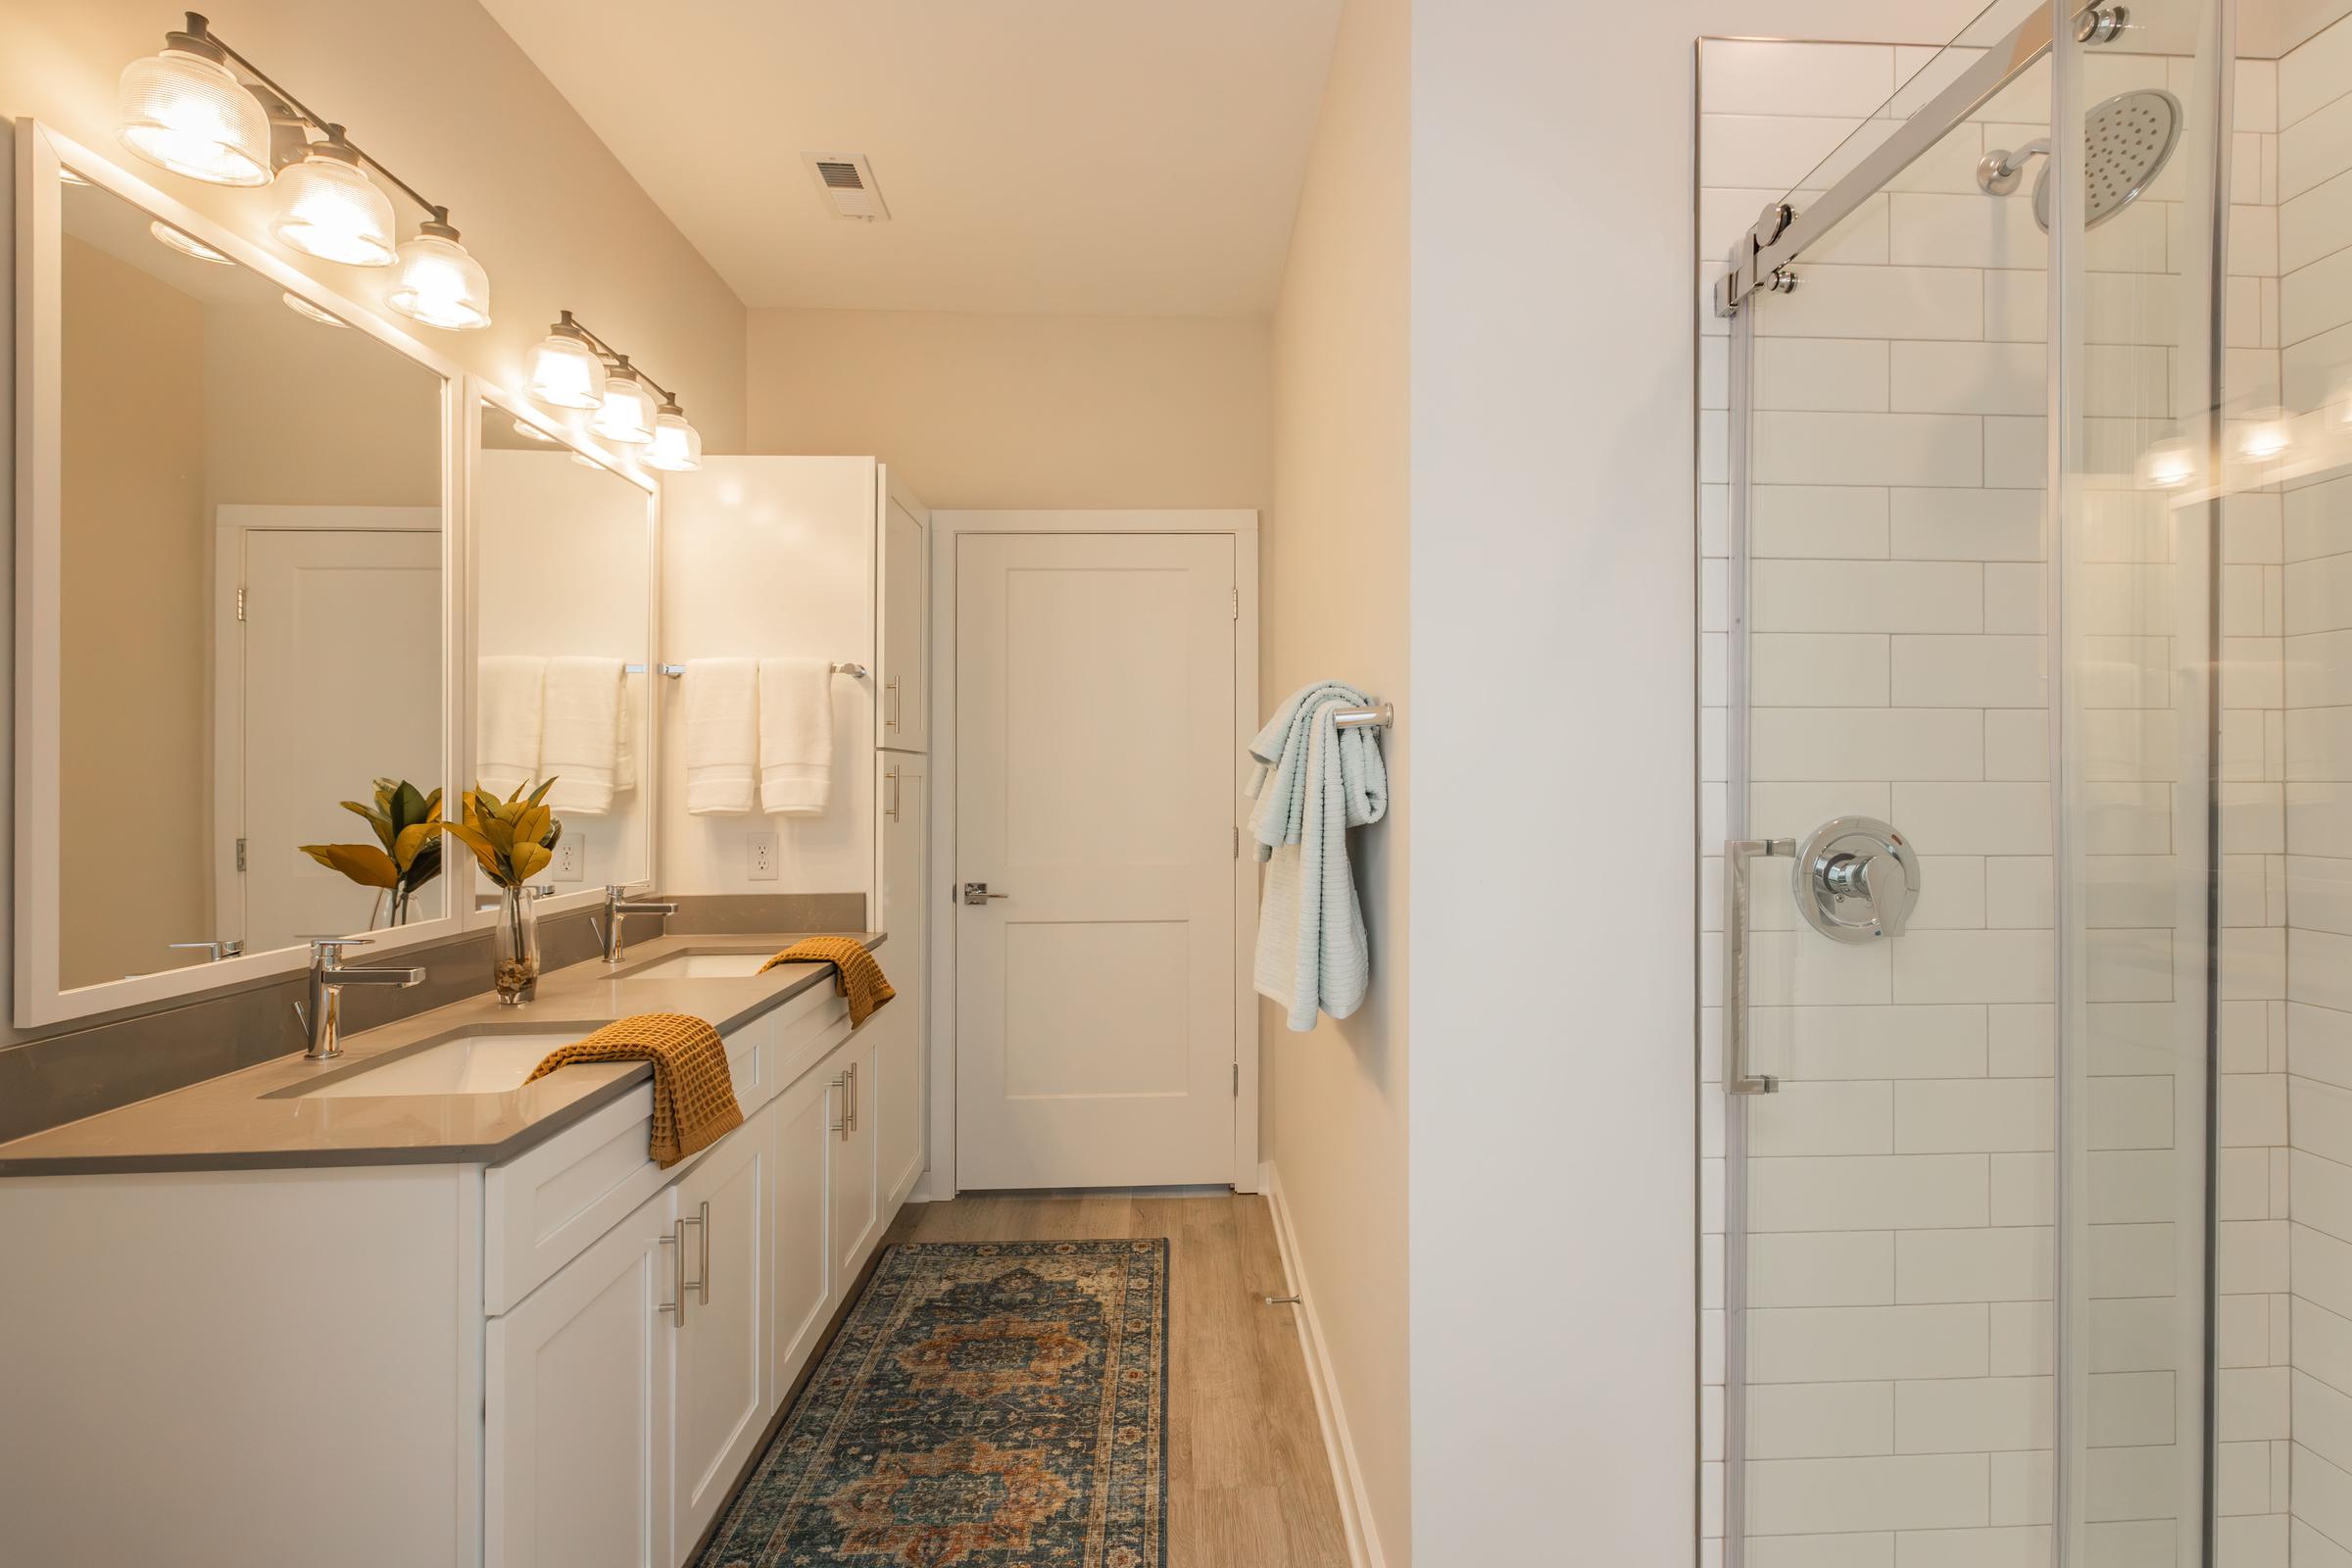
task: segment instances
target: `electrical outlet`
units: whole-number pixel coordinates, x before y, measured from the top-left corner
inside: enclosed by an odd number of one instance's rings
[[[558,883],[582,881],[587,847],[584,833],[567,831],[558,844],[549,879]]]
[[[750,833],[747,842],[748,846],[746,875],[748,880],[776,880],[778,876],[778,864],[779,851],[777,834],[772,830]]]

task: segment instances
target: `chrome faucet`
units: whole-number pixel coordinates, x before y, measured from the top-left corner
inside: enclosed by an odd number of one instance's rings
[[[372,938],[312,938],[306,1007],[296,1007],[309,1032],[305,1060],[324,1060],[340,1055],[340,992],[347,985],[412,987],[421,983],[427,975],[424,968],[345,968],[341,961],[344,948],[372,945]]]
[[[618,964],[624,956],[623,921],[626,915],[636,913],[675,914],[678,905],[664,902],[627,901],[624,886],[608,885],[605,890],[606,897],[604,918],[600,925],[592,916],[591,924],[598,932],[603,948],[603,959],[609,965]]]
[[[207,953],[207,962],[219,962],[244,956],[244,944],[242,939],[230,938],[220,938],[200,941],[169,943],[168,948],[176,951],[201,951]]]

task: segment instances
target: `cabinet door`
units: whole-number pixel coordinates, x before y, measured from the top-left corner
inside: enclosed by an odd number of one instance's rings
[[[879,925],[891,938],[880,954],[898,998],[868,1024],[879,1031],[877,1102],[879,1182],[885,1220],[924,1168],[927,1066],[927,925],[923,894],[927,884],[925,784],[919,757],[885,755],[878,885],[881,891]]]
[[[882,748],[920,752],[927,748],[924,667],[927,643],[928,525],[888,491],[886,474],[879,506],[880,724],[877,741]]]
[[[666,1189],[629,1215],[506,1315],[488,1321],[485,1348],[485,1563],[489,1568],[672,1568],[669,1448],[676,1261],[672,1223],[674,1190]]]
[[[875,1082],[874,1064],[877,1017],[858,1030],[824,1068],[833,1101],[829,1169],[830,1221],[833,1267],[831,1298],[838,1303],[855,1278],[880,1229],[875,1129],[872,1115]]]
[[[827,1176],[834,1137],[830,1124],[834,1095],[826,1068],[807,1073],[779,1098],[773,1111],[771,1207],[774,1216],[772,1285],[774,1327],[767,1382],[770,1410],[779,1403],[815,1347],[828,1322],[832,1304],[828,1218]]]
[[[763,1364],[770,1337],[767,1250],[770,1131],[765,1112],[723,1140],[678,1183],[676,1217],[686,1250],[689,1286],[677,1316],[673,1443],[673,1562],[683,1558],[730,1492],[764,1429],[769,1409]]]

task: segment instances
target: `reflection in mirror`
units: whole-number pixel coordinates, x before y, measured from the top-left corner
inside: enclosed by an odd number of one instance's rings
[[[473,507],[478,650],[476,782],[503,798],[527,783],[554,779],[547,801],[564,827],[556,859],[537,880],[563,894],[638,881],[650,875],[650,813],[647,808],[651,559],[648,493],[626,478],[536,434],[528,421],[484,402]]]
[[[296,308],[281,288],[101,187],[69,181],[62,190],[62,648],[59,780],[60,988],[74,988],[442,913],[445,889],[417,850],[438,831],[411,835],[407,854],[339,802],[377,810],[377,779],[414,781],[418,797],[396,811],[416,815],[443,778],[442,378],[363,332]]]

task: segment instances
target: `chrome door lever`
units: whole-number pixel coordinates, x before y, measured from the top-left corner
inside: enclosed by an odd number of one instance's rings
[[[1749,957],[1747,942],[1749,898],[1748,866],[1755,857],[1791,857],[1797,848],[1793,839],[1728,840],[1725,847],[1724,967],[1722,1017],[1725,1093],[1738,1096],[1776,1093],[1778,1082],[1773,1075],[1750,1073],[1748,1058],[1749,1031]]]
[[[962,885],[962,903],[971,906],[983,906],[992,900],[1008,900],[1008,895],[990,892],[987,882],[967,882]]]

